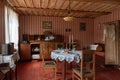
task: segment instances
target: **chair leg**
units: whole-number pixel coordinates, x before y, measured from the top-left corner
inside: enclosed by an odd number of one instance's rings
[[[7,73],[3,75],[5,75],[3,79],[4,80],[8,79],[7,78],[7,74]]]
[[[74,72],[72,72],[72,80],[74,80]]]
[[[56,67],[55,69],[55,80],[56,80]]]
[[[15,74],[15,79],[17,80],[17,64],[16,62]]]
[[[85,78],[85,80],[88,80],[88,78]]]
[[[42,80],[44,80],[44,68],[42,68]]]
[[[81,80],[84,80],[83,76],[81,76]]]
[[[95,73],[93,76],[93,80],[95,80]]]
[[[9,73],[10,75],[10,80],[12,80],[12,69],[11,68]]]

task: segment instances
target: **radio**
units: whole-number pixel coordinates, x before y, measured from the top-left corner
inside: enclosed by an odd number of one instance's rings
[[[14,50],[14,43],[10,43],[6,44],[2,44],[2,54],[4,55],[8,55],[13,54]]]

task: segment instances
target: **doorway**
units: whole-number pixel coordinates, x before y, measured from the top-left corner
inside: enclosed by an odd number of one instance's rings
[[[119,37],[118,34],[119,34],[118,31],[119,31],[118,28],[119,30],[118,21],[115,22],[105,23],[104,26],[104,32],[105,46],[105,64],[108,65],[117,65],[118,63],[119,58],[118,55],[118,45],[119,47],[118,42],[119,41],[118,38]]]

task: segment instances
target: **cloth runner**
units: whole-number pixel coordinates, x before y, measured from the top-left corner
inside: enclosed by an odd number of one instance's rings
[[[0,64],[3,63],[9,63],[10,68],[14,69],[16,65],[15,66],[15,62],[19,60],[20,58],[18,52],[14,52],[13,54],[9,55],[2,55],[1,53],[0,58]]]

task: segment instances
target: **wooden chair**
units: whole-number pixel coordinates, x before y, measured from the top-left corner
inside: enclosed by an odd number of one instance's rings
[[[81,58],[80,67],[78,68],[73,68],[72,73],[72,80],[76,80],[77,79],[78,80],[85,80],[83,79],[88,80],[89,76],[90,77],[94,78],[92,79],[95,80],[95,51],[93,50],[84,50],[83,49]],[[77,78],[75,79],[73,78]]]
[[[12,80],[12,72],[10,71],[12,71],[10,67],[9,68],[9,63],[1,63],[0,66],[0,73],[1,71],[4,75],[4,79],[0,79],[2,80],[6,80],[7,76],[8,71],[10,75],[10,80]]]
[[[44,49],[41,45],[41,50],[42,62],[42,80],[44,80],[44,75],[46,67],[47,68],[53,69],[54,70],[55,78],[54,80],[56,80],[56,63],[53,61],[46,61],[44,60],[45,52],[44,54]]]

